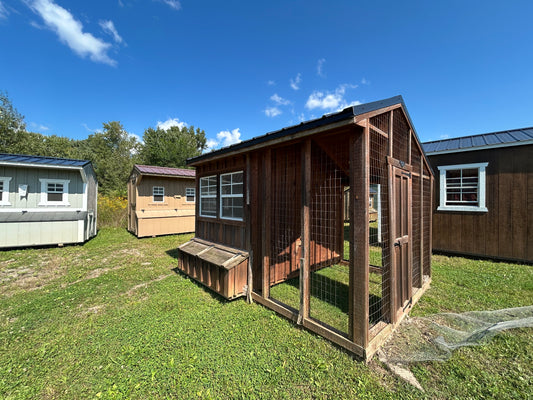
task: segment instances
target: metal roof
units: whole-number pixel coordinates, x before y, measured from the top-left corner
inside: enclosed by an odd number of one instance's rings
[[[143,174],[156,175],[174,176],[185,177],[190,177],[195,178],[195,170],[166,167],[154,166],[140,165],[136,165],[133,167]]]
[[[533,127],[509,130],[482,134],[427,142],[422,144],[427,155],[438,154],[490,149],[495,148],[515,146],[533,144]]]
[[[411,120],[404,103],[402,96],[398,95],[390,98],[349,107],[339,112],[324,115],[320,118],[308,121],[260,136],[217,150],[207,153],[201,155],[187,160],[187,164],[192,164],[219,156],[227,153],[236,152],[277,139],[315,128],[328,125],[337,122],[350,119],[363,114],[399,104],[402,105],[410,124],[414,128]]]
[[[0,153],[0,163],[27,164],[36,164],[54,166],[82,167],[90,163],[90,161],[73,159],[59,158],[39,156],[27,155],[21,155]]]

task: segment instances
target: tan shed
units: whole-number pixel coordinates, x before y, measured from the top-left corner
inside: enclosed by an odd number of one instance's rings
[[[142,165],[135,165],[128,181],[128,230],[139,237],[195,232],[195,207],[196,195],[194,170]]]

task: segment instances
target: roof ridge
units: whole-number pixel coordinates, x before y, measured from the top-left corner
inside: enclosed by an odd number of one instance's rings
[[[73,161],[78,161],[91,162],[90,160],[84,159],[80,159],[61,157],[45,156],[29,154],[6,153],[1,152],[0,151],[0,156],[7,156],[22,157],[26,157],[39,158],[52,160]]]
[[[477,137],[482,137],[488,135],[493,135],[497,134],[514,132],[533,129],[533,126],[529,127],[526,127],[507,130],[496,131],[492,132],[487,132],[478,134],[470,135],[459,136],[450,138],[434,140],[432,141],[423,142],[423,144],[427,144],[434,143],[450,141],[451,140],[467,138],[472,137],[470,138]]]

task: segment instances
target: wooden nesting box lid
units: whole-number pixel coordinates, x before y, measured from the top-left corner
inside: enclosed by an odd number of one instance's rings
[[[188,242],[178,247],[178,249],[190,255],[195,256],[207,262],[225,268],[226,270],[230,270],[241,263],[249,257],[248,252],[218,244],[197,238],[193,238]]]

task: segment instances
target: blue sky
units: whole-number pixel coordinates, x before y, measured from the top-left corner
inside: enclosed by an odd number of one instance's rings
[[[80,139],[101,128],[103,122],[120,120],[127,131],[140,137],[146,128],[183,123],[204,129],[213,148],[247,139],[356,104],[402,95],[422,141],[524,127],[533,125],[533,1],[515,1],[303,1],[111,0],[74,1],[62,0],[0,0],[0,90],[7,91],[15,107],[24,115],[28,130]]]

